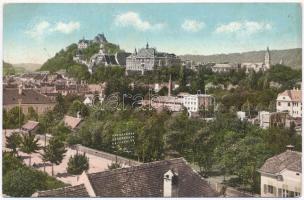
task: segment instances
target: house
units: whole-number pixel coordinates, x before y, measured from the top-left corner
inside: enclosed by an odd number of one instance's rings
[[[15,107],[20,105],[21,109],[24,114],[27,114],[30,107],[32,107],[39,115],[51,110],[54,108],[56,102],[50,98],[45,95],[44,95],[33,89],[23,89],[23,86],[21,85],[20,84],[18,88],[4,88],[3,91],[3,106],[7,111]]]
[[[157,68],[162,67],[166,67],[175,65],[179,65],[181,62],[180,58],[179,58],[174,54],[165,53],[161,52],[157,52],[155,48],[150,48],[148,43],[147,42],[146,48],[142,48],[137,51],[136,48],[134,52],[134,53],[127,57],[126,62],[126,74],[129,71],[141,72],[142,75],[146,71],[151,71]]]
[[[288,145],[286,151],[280,154],[267,159],[260,169],[258,170],[261,175],[261,197],[291,197],[300,196],[302,187],[301,186],[302,173],[301,160],[301,156],[302,156],[301,152],[294,151],[292,145]]]
[[[39,127],[39,122],[28,120],[30,121],[26,121],[28,122],[26,123],[21,127],[21,131],[28,134],[36,134]]]
[[[232,70],[236,70],[237,68],[237,67],[231,64],[226,63],[224,64],[220,64],[218,63],[213,65],[212,64],[211,68],[213,72],[217,73],[221,73],[228,72]]]
[[[77,117],[73,117],[71,116],[65,115],[63,121],[65,126],[72,130],[72,131],[77,129],[82,121],[82,120],[79,115]]]
[[[90,41],[89,40],[85,40],[83,36],[83,39],[79,40],[78,45],[78,49],[86,49],[90,43]]]
[[[271,112],[273,113],[266,111],[260,111],[258,114],[258,119],[260,127],[264,129],[272,127],[281,127],[288,128],[292,127],[292,124],[296,125],[296,123],[294,119],[290,116],[288,112]]]
[[[90,197],[215,197],[219,196],[203,178],[195,171],[191,167],[183,158],[177,158],[173,159],[151,162],[125,168],[115,169],[110,171],[106,171],[88,174],[85,171],[79,178],[79,187],[74,186],[83,196],[85,187]],[[75,190],[71,190],[57,189],[55,190],[46,192],[42,191],[38,192],[35,196],[51,197],[55,196],[58,197],[58,190],[61,192],[61,197],[67,197],[75,195]]]
[[[187,108],[188,112],[198,112],[203,106],[207,111],[210,106],[214,105],[214,101],[215,101],[214,97],[212,95],[202,94],[197,94],[193,95],[184,95],[183,98],[183,106]]]
[[[277,112],[279,112],[288,111],[288,112],[292,117],[297,118],[301,118],[302,116],[302,103],[301,90],[295,88],[291,90],[286,90],[278,95],[276,101],[276,108]]]

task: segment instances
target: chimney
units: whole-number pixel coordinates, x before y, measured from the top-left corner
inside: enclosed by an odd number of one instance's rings
[[[172,84],[171,75],[170,73],[170,77],[168,85],[168,96],[171,96]]]
[[[294,150],[294,146],[292,145],[287,145],[286,147],[287,151],[293,151]]]
[[[80,111],[78,111],[77,114],[77,118],[81,118]]]
[[[163,191],[163,196],[166,197],[177,197],[178,195],[178,174],[173,172],[171,169],[164,174]]]
[[[22,95],[23,85],[21,83],[18,87],[18,94],[21,95]]]

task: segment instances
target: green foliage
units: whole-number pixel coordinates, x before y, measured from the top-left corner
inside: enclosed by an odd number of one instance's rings
[[[49,59],[41,66],[40,70],[42,71],[46,71],[55,72],[61,69],[68,69],[68,67],[73,65],[74,64],[73,57],[76,53],[77,49],[77,44],[72,44],[65,49],[67,50],[63,50],[63,49],[54,56],[54,57]]]
[[[73,77],[77,80],[79,81],[82,80],[88,80],[90,78],[90,74],[88,70],[87,66],[78,64],[72,64],[74,65],[70,65],[66,68],[67,70],[67,74],[69,74],[69,76]]]
[[[15,75],[16,73],[14,68],[12,64],[4,62],[3,63],[3,75],[6,76],[11,75]]]
[[[89,110],[87,106],[85,104],[78,100],[74,100],[72,104],[70,106],[68,111],[69,115],[73,115],[72,116],[76,117],[78,112],[82,116],[80,117],[85,117],[89,115]]]
[[[26,166],[22,163],[21,159],[17,158],[9,153],[3,153],[3,193],[10,196],[15,197],[30,197],[34,192],[42,190],[47,190],[59,188],[65,186],[65,184],[59,181],[54,178],[49,176],[45,173],[35,170]]]
[[[118,162],[114,162],[109,165],[108,166],[109,171],[110,170],[117,169],[122,167],[121,164],[117,163]]]
[[[70,174],[76,175],[80,175],[83,171],[87,171],[89,168],[89,158],[84,154],[78,154],[78,153],[75,155],[70,157],[68,164],[67,171]]]
[[[26,117],[28,121],[29,120],[32,120],[37,121],[38,119],[38,114],[34,109],[33,107],[29,107],[28,109],[28,113]]]
[[[33,135],[23,135],[23,137],[21,139],[20,146],[20,150],[25,153],[29,154],[29,166],[31,166],[31,154],[33,153],[37,153],[40,148],[41,148],[39,144],[38,143],[39,139],[35,139],[35,136]]]
[[[42,157],[43,161],[48,162],[50,162],[52,165],[52,177],[54,174],[53,166],[54,164],[58,165],[61,163],[64,157],[64,153],[66,153],[66,151],[64,143],[57,138],[56,139],[55,137],[50,140],[48,145],[44,148],[44,152],[42,155]]]
[[[12,129],[21,127],[23,124],[25,119],[25,115],[23,113],[21,108],[20,110],[18,106],[17,106],[15,107],[14,107],[7,112],[8,111],[3,111],[4,123],[4,128],[8,129]],[[19,115],[20,113],[20,117],[19,119]]]
[[[9,136],[6,136],[6,147],[12,149],[12,153],[15,154],[17,153],[17,149],[20,145],[21,141],[21,136],[18,134],[20,133],[14,132]]]

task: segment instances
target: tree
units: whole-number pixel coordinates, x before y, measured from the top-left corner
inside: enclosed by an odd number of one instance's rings
[[[67,168],[67,172],[70,174],[76,175],[80,175],[83,171],[87,171],[89,168],[89,159],[90,158],[86,157],[85,153],[83,154],[78,154],[78,153],[75,155],[70,157]]]
[[[56,104],[54,108],[54,112],[60,117],[58,118],[62,118],[66,112],[67,108],[66,109],[66,104],[63,97],[61,93],[59,93],[56,98]]]
[[[12,153],[15,154],[17,153],[17,148],[19,147],[21,140],[21,138],[19,134],[20,133],[14,132],[9,136],[6,136],[6,147],[12,149]]]
[[[23,113],[21,108],[18,107],[20,106],[15,106],[17,107],[14,107],[10,110],[7,112],[7,121],[6,128],[19,128],[19,126],[21,126],[24,122],[25,117]]]
[[[29,107],[28,109],[28,113],[26,117],[28,120],[33,120],[37,121],[38,119],[38,115],[36,111],[35,111],[33,107]]]
[[[29,154],[29,166],[31,166],[31,154],[33,153],[37,153],[40,148],[41,148],[39,144],[38,143],[38,139],[35,139],[35,137],[36,136],[28,134],[30,135],[24,135],[21,140],[20,148],[22,152]]]
[[[52,138],[49,142],[49,144],[44,148],[44,152],[42,156],[44,162],[50,162],[52,165],[52,176],[54,176],[54,164],[59,165],[62,161],[64,157],[64,152],[65,154],[67,150],[66,150],[63,142],[62,142],[57,138]]]
[[[49,176],[45,173],[28,167],[23,164],[20,158],[14,156],[10,153],[5,152],[3,155],[3,193],[10,196],[15,197],[30,197],[35,191],[48,190],[58,188],[65,186],[65,184],[59,181],[54,178]]]
[[[83,117],[84,117],[88,116],[89,112],[89,110],[87,106],[85,104],[78,100],[74,100],[72,104],[70,105],[69,110],[69,114],[76,116],[79,111],[79,114]]]
[[[4,193],[14,197],[29,197],[35,192],[36,188],[38,188],[41,183],[41,179],[38,178],[36,174],[32,173],[31,171],[27,169],[22,167],[15,170],[12,170],[5,174],[3,178],[3,191]]]
[[[117,169],[122,167],[121,164],[118,163],[118,162],[114,162],[109,165],[108,166],[109,171],[110,170]]]

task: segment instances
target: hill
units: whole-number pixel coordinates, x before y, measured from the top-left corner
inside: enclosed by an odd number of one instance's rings
[[[41,66],[41,64],[33,63],[17,63],[15,64],[11,64],[15,67],[13,68],[17,68],[22,69],[22,68],[27,71],[34,71],[38,70]]]
[[[184,60],[188,59],[197,62],[205,63],[210,62],[222,63],[227,62],[233,63],[252,62],[263,62],[265,53],[265,51],[251,51],[253,52],[236,53],[226,54],[204,55],[181,55],[180,57]],[[270,50],[272,64],[279,64],[281,59],[283,60],[283,64],[290,67],[300,69],[302,65],[302,49],[300,48],[294,48],[296,49],[276,50]]]
[[[81,65],[76,63],[73,60],[73,56],[75,56],[77,51],[78,51],[77,46],[78,45],[74,43],[56,53],[55,56],[49,59],[43,64],[39,70],[42,71],[47,71],[54,72],[63,69],[69,71],[70,66]],[[91,56],[98,52],[99,50],[99,44],[95,43],[91,43],[86,49],[82,51],[82,53],[86,60],[89,60]],[[118,45],[111,43],[107,42],[103,44],[105,49],[109,54],[114,54],[119,51],[121,51]]]

